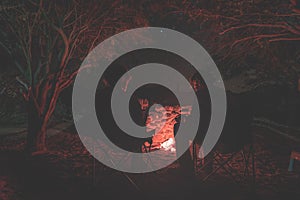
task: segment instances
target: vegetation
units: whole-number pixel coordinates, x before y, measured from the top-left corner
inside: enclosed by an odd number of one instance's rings
[[[46,151],[45,133],[49,120],[54,111],[61,92],[66,88],[71,85],[78,72],[78,68],[84,57],[98,44],[106,38],[122,31],[136,27],[153,26],[161,26],[181,31],[191,36],[201,43],[209,52],[217,63],[225,79],[231,79],[242,74],[248,86],[248,90],[252,90],[262,85],[280,82],[294,86],[300,71],[300,20],[299,1],[295,0],[243,0],[232,1],[220,0],[212,1],[208,0],[176,1],[131,1],[118,0],[88,1],[46,1],[40,0],[20,1],[12,1],[6,0],[1,2],[0,9],[1,26],[0,31],[0,50],[4,51],[19,71],[12,80],[19,83],[18,89],[27,103],[28,119],[28,131],[27,148],[29,152]],[[235,85],[241,85],[241,82],[234,82]]]

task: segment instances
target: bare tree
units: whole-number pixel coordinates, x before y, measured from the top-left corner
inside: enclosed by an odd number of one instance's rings
[[[230,1],[218,0],[214,1],[202,0],[194,1],[173,1],[168,3],[169,10],[161,16],[161,21],[165,17],[175,16],[180,22],[175,24],[175,28],[181,25],[192,27],[188,33],[202,44],[214,58],[221,70],[227,71],[231,69],[235,72],[242,71],[247,67],[252,69],[256,67],[260,70],[264,70],[268,72],[263,74],[273,73],[274,76],[282,75],[291,76],[296,73],[296,71],[300,72],[300,67],[297,61],[300,57],[299,45],[300,41],[300,24],[299,1],[293,0],[260,0]],[[252,63],[253,60],[260,60],[259,67],[256,63]]]
[[[16,78],[23,87],[23,95],[28,104],[28,125],[27,148],[28,152],[37,152],[46,150],[46,129],[50,118],[53,113],[60,93],[64,89],[72,83],[78,72],[78,67],[85,56],[100,42],[104,39],[114,34],[133,27],[146,26],[147,22],[140,13],[125,5],[123,5],[121,0],[111,1],[97,1],[86,3],[83,1],[52,1],[32,0],[30,1],[5,1],[1,3],[1,37],[0,44],[9,54],[20,72],[20,76]]]

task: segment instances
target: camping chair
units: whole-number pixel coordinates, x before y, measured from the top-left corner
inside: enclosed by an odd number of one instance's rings
[[[251,106],[248,106],[245,102],[242,95],[239,95],[230,93],[226,95],[228,96],[227,114],[221,136],[218,143],[213,150],[206,158],[204,164],[200,166],[200,170],[210,169],[205,175],[202,179],[204,181],[208,180],[212,175],[214,175],[222,169],[227,174],[236,182],[240,182],[244,180],[251,175],[253,187],[255,184],[255,155],[253,143],[253,137],[251,127],[253,116]],[[238,173],[230,163],[235,160],[238,156],[242,156],[243,166],[244,164],[243,173]],[[193,157],[197,159],[196,153],[196,145],[193,145]],[[193,163],[197,166],[197,160]]]

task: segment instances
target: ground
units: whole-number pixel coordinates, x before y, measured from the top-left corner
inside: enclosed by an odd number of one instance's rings
[[[196,180],[192,181],[181,172],[179,164],[176,162],[161,170],[145,174],[131,174],[118,172],[103,165],[94,159],[86,150],[76,134],[66,128],[67,124],[61,124],[48,130],[47,144],[49,151],[29,157],[23,153],[26,131],[13,134],[1,134],[0,139],[0,200],[67,199],[101,199],[102,197],[131,199],[191,199],[195,198],[224,199],[282,199],[295,198],[300,195],[298,188],[300,181],[300,163],[295,163],[293,172],[287,171],[291,151],[300,147],[299,142],[265,128],[254,126],[256,161],[256,183],[255,192],[251,187],[249,179],[237,184],[222,170],[205,182],[202,181],[202,173],[198,164]],[[230,165],[234,168],[240,170],[243,164],[241,157],[237,157]],[[175,155],[169,152],[161,152],[165,160]]]

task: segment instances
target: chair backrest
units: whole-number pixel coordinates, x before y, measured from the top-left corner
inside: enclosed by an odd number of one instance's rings
[[[219,140],[219,146],[222,146],[221,151],[227,152],[238,151],[242,149],[246,145],[252,143],[252,133],[251,126],[253,118],[253,114],[252,103],[250,96],[246,93],[240,94],[236,94],[231,92],[227,92],[227,110],[225,122],[223,130],[221,136]]]

